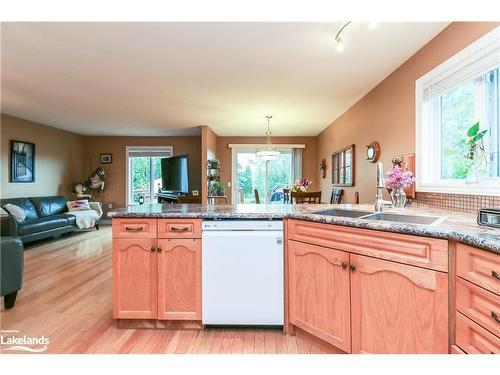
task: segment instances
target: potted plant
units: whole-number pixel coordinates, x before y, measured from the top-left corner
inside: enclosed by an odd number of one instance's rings
[[[468,129],[466,138],[462,139],[462,144],[465,145],[465,154],[467,169],[467,182],[478,183],[478,172],[483,161],[486,161],[486,154],[483,139],[488,130],[480,130],[480,124],[478,121]]]
[[[215,196],[224,196],[224,192],[225,190],[224,185],[217,181],[215,181],[211,186],[210,191],[210,195]]]
[[[219,160],[217,159],[208,159],[207,162],[207,168],[210,169],[220,169],[220,167],[221,165]]]

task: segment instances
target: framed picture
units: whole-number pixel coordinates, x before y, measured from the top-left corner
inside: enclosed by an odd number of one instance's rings
[[[112,162],[112,154],[106,153],[104,154],[100,154],[100,163],[103,164],[111,164]]]
[[[10,153],[11,171],[10,182],[17,183],[30,183],[35,182],[35,144],[16,140],[11,140],[10,145]]]

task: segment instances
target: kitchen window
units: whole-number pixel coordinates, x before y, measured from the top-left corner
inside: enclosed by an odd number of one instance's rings
[[[161,159],[173,155],[173,146],[139,146],[135,147],[126,147],[126,167],[127,205],[135,205],[140,203],[142,197],[144,203],[155,203],[155,195],[161,185]]]
[[[416,109],[417,191],[461,193],[481,195],[500,195],[500,128],[499,121],[500,107],[499,102],[500,26],[493,30],[416,81]]]

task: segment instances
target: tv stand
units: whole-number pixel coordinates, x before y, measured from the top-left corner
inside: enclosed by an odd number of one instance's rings
[[[179,198],[179,194],[168,192],[162,192],[160,193],[156,193],[157,201],[159,203],[177,203],[177,202]]]

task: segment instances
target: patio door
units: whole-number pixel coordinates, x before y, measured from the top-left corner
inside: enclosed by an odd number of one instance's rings
[[[155,194],[161,185],[161,159],[173,155],[173,146],[142,146],[140,147],[127,147],[126,153],[127,153],[126,167],[127,173],[126,181],[127,191],[127,205],[132,205],[139,204],[141,197],[143,198],[145,204],[151,203],[155,203]]]
[[[232,204],[245,203],[256,203],[254,190],[258,191],[260,203],[270,202],[271,203],[278,203],[283,201],[283,188],[288,186],[295,180],[301,178],[301,168],[302,170],[301,160],[302,148],[279,148],[280,155],[277,159],[267,162],[258,158],[257,153],[260,147],[252,147],[248,148],[238,147],[233,148],[232,163],[233,168],[232,175]],[[267,191],[266,188],[266,178],[267,180]]]

